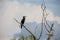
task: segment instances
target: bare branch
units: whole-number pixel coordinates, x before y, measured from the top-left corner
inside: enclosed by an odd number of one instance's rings
[[[24,28],[33,36],[35,40],[37,39],[35,35],[23,25]],[[14,19],[18,24],[22,24],[19,22],[17,21],[19,20]]]
[[[50,32],[47,28],[44,22],[44,25],[48,33],[50,33]]]
[[[42,35],[43,32],[43,25],[42,25],[42,27],[41,27],[41,32],[40,35],[38,39],[40,39]],[[42,23],[43,24],[43,23]]]
[[[42,3],[41,8],[43,11],[42,22],[41,32],[40,35],[38,39],[40,39],[42,35],[43,31],[43,26],[44,16],[44,12],[45,8],[43,8],[43,4]]]
[[[52,25],[51,23],[50,32],[55,30],[53,28],[54,26],[54,22]]]
[[[47,40],[50,40],[53,35],[53,34],[52,30],[48,35],[48,36]]]
[[[14,19],[18,24],[22,24],[19,22],[17,22],[19,21],[14,18]]]

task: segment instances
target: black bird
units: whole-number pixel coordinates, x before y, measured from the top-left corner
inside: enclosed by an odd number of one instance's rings
[[[27,16],[23,16],[23,19],[21,21],[21,30],[22,28],[22,27],[25,21],[25,17]]]

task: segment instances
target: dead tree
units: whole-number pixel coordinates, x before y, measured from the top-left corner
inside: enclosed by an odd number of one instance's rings
[[[48,32],[48,36],[47,40],[50,40],[53,35],[53,30],[52,32],[53,28],[53,24],[51,24],[51,27],[46,20],[46,19],[48,15],[48,12],[47,14],[46,10],[45,2],[43,2],[41,6],[41,8],[43,12],[42,15],[43,13],[42,18],[42,22],[41,31],[38,39],[29,29],[27,29],[25,25],[21,25],[33,36],[34,40],[40,40],[40,39],[42,35],[44,30],[43,31],[44,25],[47,32]],[[20,25],[22,24],[19,22],[17,21],[19,20],[13,19]],[[48,30],[47,26],[48,26],[50,30]],[[35,32],[36,34],[36,30],[35,28]],[[46,14],[44,14],[45,12]]]

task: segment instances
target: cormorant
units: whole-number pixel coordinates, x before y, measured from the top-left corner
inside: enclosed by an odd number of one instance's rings
[[[27,16],[23,16],[23,19],[21,21],[21,30],[22,28],[22,27],[25,21],[25,17]]]

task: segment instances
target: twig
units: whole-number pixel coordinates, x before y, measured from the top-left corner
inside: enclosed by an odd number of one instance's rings
[[[50,32],[47,28],[44,22],[44,25],[48,33],[50,33]]]
[[[38,39],[40,39],[42,35],[43,31],[43,26],[44,16],[44,12],[45,8],[43,8],[43,4],[42,3],[41,8],[43,11],[42,23],[41,31],[40,35]]]

